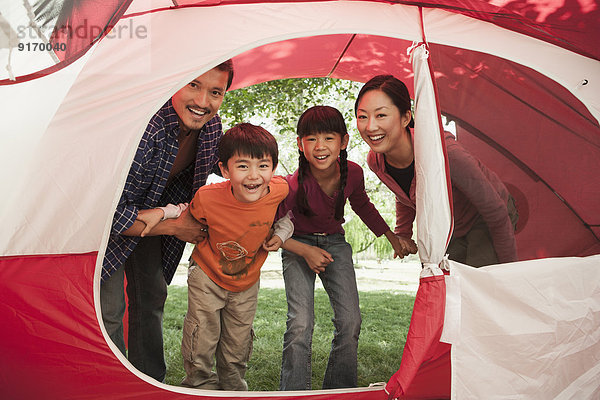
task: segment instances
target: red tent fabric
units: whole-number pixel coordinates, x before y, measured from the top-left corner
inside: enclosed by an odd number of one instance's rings
[[[0,316],[6,328],[0,334],[3,349],[0,359],[0,385],[10,398],[137,398],[199,396],[183,389],[164,386],[136,373],[107,343],[98,318],[99,269],[112,215],[139,138],[150,117],[183,83],[231,56],[237,68],[233,89],[277,78],[328,77],[364,81],[378,73],[392,73],[405,81],[414,95],[413,72],[406,50],[426,33],[441,111],[457,123],[457,139],[500,175],[516,198],[521,217],[516,238],[521,260],[544,257],[583,256],[600,253],[600,128],[599,7],[594,1],[531,0],[501,1],[256,1],[142,1],[78,2],[41,0],[3,5],[0,23],[0,57],[5,68],[0,72],[1,116],[5,130],[0,134],[0,181],[6,193],[0,200]],[[439,288],[419,290],[409,350],[414,356],[446,363],[445,356],[437,357],[436,336],[441,325],[427,318],[431,311],[439,322],[441,299],[436,308],[427,305],[430,298],[442,298],[443,282],[432,279]],[[415,361],[408,379],[392,378],[405,395],[424,396],[448,393],[447,373],[435,363],[418,365]],[[303,394],[310,398],[385,398],[382,388]],[[26,51],[37,43],[65,44],[64,51]],[[88,23],[87,35],[66,38],[62,26],[80,27]],[[429,349],[412,345],[423,329],[432,335],[421,340],[434,346]],[[21,28],[34,24],[38,29],[19,38]],[[437,384],[427,392],[418,388],[433,381]],[[263,393],[261,397],[288,397],[282,393]],[[125,35],[136,27],[138,35]]]
[[[445,288],[444,275],[439,275],[421,279],[415,302],[411,319],[411,324],[402,356],[402,362],[399,369],[390,379],[386,387],[386,391],[395,398],[410,399],[441,399],[450,397],[450,357],[451,345],[440,342],[444,318],[444,308],[446,292]]]

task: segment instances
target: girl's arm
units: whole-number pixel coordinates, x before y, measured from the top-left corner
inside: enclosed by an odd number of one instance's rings
[[[378,237],[384,234],[394,249],[394,257],[398,257],[402,258],[417,251],[416,243],[409,237],[398,237],[393,233],[368,196],[365,190],[363,172],[358,165],[351,176],[349,173],[349,180],[348,184],[352,184],[352,191],[348,197],[351,207],[370,230]]]
[[[408,239],[404,237],[396,236],[391,230],[387,230],[384,234],[392,246],[394,250],[394,258],[398,257],[403,258],[411,254],[415,254],[417,251],[417,247],[415,243],[412,239]]]
[[[267,251],[277,251],[282,245],[282,244],[292,236],[294,231],[294,225],[291,219],[291,211],[273,224],[272,233],[268,239],[263,242],[263,248]]]
[[[390,230],[390,228],[371,201],[365,189],[363,171],[361,167],[354,163],[348,162],[348,174],[347,187],[349,190],[348,199],[353,210],[356,214],[374,234],[378,237]]]
[[[367,162],[369,167],[377,176],[384,185],[394,193],[396,206],[396,223],[394,231],[395,235],[399,236],[400,242],[405,244],[406,248],[416,251],[416,245],[412,239],[413,233],[413,223],[416,215],[415,210],[414,194],[415,186],[414,177],[411,187],[410,193],[408,196],[399,185],[385,170],[384,163],[384,159],[382,155],[369,151],[367,158]]]
[[[282,248],[303,257],[311,270],[317,274],[324,271],[328,264],[334,261],[330,253],[318,247],[306,244],[292,238],[285,241]]]

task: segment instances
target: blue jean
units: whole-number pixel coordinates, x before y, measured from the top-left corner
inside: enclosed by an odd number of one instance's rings
[[[142,372],[163,383],[166,373],[166,366],[164,357],[162,324],[163,312],[167,294],[167,285],[163,275],[161,244],[160,236],[142,238],[123,266],[101,285],[101,307],[104,324],[110,337],[124,355],[126,354],[123,336],[123,326],[122,322],[125,309],[124,282],[123,275],[127,276],[127,296],[129,301],[128,338],[128,358],[132,365]]]
[[[342,234],[334,234],[329,236],[310,235],[292,236],[298,241],[321,248],[329,252],[334,259],[319,276],[328,295],[334,314],[333,323],[335,328],[328,362],[323,382],[323,389],[351,387],[357,387],[357,353],[361,322],[360,308],[354,268],[352,260],[352,250]],[[282,255],[284,279],[288,306],[287,327],[284,336],[280,390],[300,390],[311,389],[311,352],[314,323],[314,291],[316,274],[309,268],[304,258],[288,251],[283,250]]]

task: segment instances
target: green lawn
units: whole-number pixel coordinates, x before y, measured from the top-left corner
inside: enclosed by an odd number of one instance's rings
[[[382,291],[360,293],[361,310],[363,322],[359,341],[358,358],[358,386],[367,386],[371,383],[386,382],[398,369],[409,326],[414,300],[414,295]],[[258,308],[254,324],[256,339],[246,378],[250,390],[270,391],[278,389],[280,372],[283,335],[285,330],[287,306],[284,289],[259,289]],[[164,325],[165,354],[167,365],[166,384],[179,385],[185,374],[183,369],[180,350],[183,322],[187,306],[187,288],[183,287],[171,286],[165,310]],[[333,331],[332,312],[327,295],[323,289],[317,289],[315,293],[315,309],[316,319],[313,340],[313,389],[320,389],[329,352]]]

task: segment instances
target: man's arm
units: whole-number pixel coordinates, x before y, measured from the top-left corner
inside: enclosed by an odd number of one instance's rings
[[[164,220],[178,218],[184,210],[188,207],[188,203],[181,203],[177,205],[167,204],[166,206],[143,210],[138,211],[137,220],[142,222],[146,225],[140,235],[142,237],[146,236],[157,224]]]
[[[186,208],[177,219],[168,219],[161,221],[143,236],[172,235],[183,241],[195,244],[199,243],[207,237],[207,224],[196,220],[191,214]],[[126,230],[121,233],[126,236],[140,236],[146,227],[146,224],[137,218],[132,225]]]

